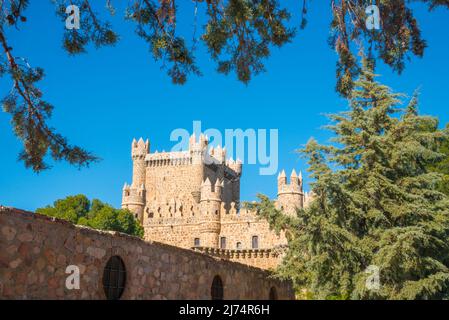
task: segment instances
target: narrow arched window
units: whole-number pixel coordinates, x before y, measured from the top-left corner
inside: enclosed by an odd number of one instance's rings
[[[220,248],[222,249],[226,249],[226,237],[221,237],[220,240]]]
[[[218,275],[214,277],[211,288],[211,299],[214,300],[223,300],[224,294],[223,283],[221,278]]]
[[[236,247],[236,249],[241,250],[242,248],[242,243],[241,242],[237,242]]]
[[[195,238],[194,241],[194,245],[195,247],[199,247],[200,245],[200,238]]]
[[[259,240],[258,236],[253,236],[252,239],[252,249],[258,249],[259,247]]]
[[[275,287],[273,287],[270,289],[269,296],[269,300],[278,300],[278,298],[277,291]]]
[[[103,278],[103,286],[105,294],[108,300],[118,300],[122,295],[124,291],[126,283],[126,272],[125,265],[122,259],[118,256],[112,256],[108,261],[104,269]]]

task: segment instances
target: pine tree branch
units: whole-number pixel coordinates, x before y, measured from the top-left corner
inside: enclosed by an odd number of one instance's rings
[[[0,43],[6,56],[9,66],[13,82],[13,88],[23,100],[25,103],[27,112],[19,111],[11,109],[10,112],[13,116],[20,114],[28,115],[20,122],[16,122],[16,127],[25,127],[25,131],[32,130],[24,133],[21,137],[25,145],[23,157],[27,166],[32,166],[36,173],[48,167],[42,162],[46,152],[41,152],[42,145],[47,145],[46,149],[51,148],[53,149],[52,157],[56,160],[63,158],[72,163],[80,167],[88,165],[100,159],[77,147],[70,146],[67,142],[66,139],[59,135],[54,133],[47,125],[42,112],[38,105],[42,105],[44,103],[40,100],[40,96],[36,96],[36,90],[29,81],[24,78],[24,74],[17,63],[11,52],[11,48],[8,44],[3,29],[0,27]],[[33,141],[39,137],[34,137],[30,140],[24,140],[25,137],[32,137],[34,130],[43,134],[42,140]],[[46,108],[49,105],[45,104]]]

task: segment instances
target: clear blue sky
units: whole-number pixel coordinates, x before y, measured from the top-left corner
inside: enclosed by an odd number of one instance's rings
[[[178,128],[192,129],[192,121],[201,120],[204,128],[230,129],[239,128],[279,128],[279,166],[290,172],[292,168],[305,169],[304,163],[293,151],[302,146],[312,136],[324,143],[330,134],[320,128],[327,123],[323,114],[346,109],[346,104],[334,91],[336,54],[327,45],[328,29],[330,18],[329,1],[313,1],[310,6],[308,27],[299,33],[293,43],[273,52],[266,64],[267,72],[257,77],[247,86],[238,82],[234,75],[224,76],[214,72],[215,65],[200,47],[198,58],[204,77],[191,78],[185,86],[174,86],[150,55],[146,44],[134,34],[134,24],[122,20],[122,10],[111,20],[121,37],[120,43],[114,48],[90,49],[89,54],[73,57],[67,56],[61,47],[63,24],[55,15],[50,1],[32,1],[27,14],[28,21],[19,31],[9,30],[8,35],[16,56],[26,56],[33,66],[42,66],[46,72],[46,79],[39,85],[45,91],[45,99],[56,106],[51,124],[72,142],[96,153],[103,161],[80,171],[64,163],[52,163],[53,169],[38,174],[26,169],[16,158],[22,147],[9,126],[10,116],[0,112],[0,204],[31,210],[48,204],[59,198],[80,193],[120,206],[123,182],[131,180],[130,144],[133,137],[150,138],[152,150],[169,150],[172,145],[169,138],[172,130]],[[448,82],[449,66],[448,11],[441,9],[429,13],[420,6],[414,8],[429,46],[423,59],[413,59],[401,76],[393,74],[383,66],[378,71],[383,74],[382,81],[398,91],[411,94],[417,87],[421,87],[421,112],[439,117],[442,123],[449,122],[449,97]],[[246,165],[242,179],[242,200],[252,200],[259,191],[273,197],[276,192],[276,176],[260,176],[257,165]],[[185,18],[179,27],[189,35],[193,18],[191,5],[181,12]],[[292,22],[299,24],[300,1],[293,1],[291,7],[295,12]],[[3,97],[11,88],[11,82],[0,78],[0,93]]]

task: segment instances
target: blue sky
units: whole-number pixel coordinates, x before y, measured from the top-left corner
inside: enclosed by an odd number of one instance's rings
[[[203,128],[232,129],[279,129],[279,165],[288,171],[305,169],[304,163],[294,151],[304,145],[311,136],[325,143],[330,134],[320,128],[327,123],[323,114],[344,110],[348,105],[334,92],[336,54],[327,45],[330,17],[329,1],[312,1],[309,10],[309,23],[306,29],[300,32],[292,43],[280,49],[275,49],[266,64],[267,72],[258,76],[247,86],[237,81],[234,75],[225,76],[216,73],[214,64],[200,46],[198,54],[199,65],[204,76],[190,79],[185,86],[175,86],[152,58],[145,43],[135,35],[133,24],[122,19],[122,10],[111,20],[122,39],[115,48],[90,49],[88,54],[70,58],[61,48],[63,24],[55,15],[50,1],[32,1],[27,13],[28,22],[19,30],[8,30],[9,39],[16,55],[27,57],[32,65],[43,67],[47,74],[40,86],[45,93],[45,99],[55,105],[55,109],[51,124],[73,143],[84,147],[102,158],[101,162],[80,170],[63,163],[52,163],[53,169],[36,174],[16,160],[22,146],[11,131],[9,114],[0,113],[0,204],[33,210],[68,195],[83,193],[92,198],[97,198],[120,207],[122,183],[131,181],[130,143],[133,137],[142,137],[150,139],[152,150],[171,150],[170,133],[178,127],[192,131],[192,121],[201,120]],[[418,5],[415,12],[429,46],[423,59],[413,58],[401,76],[394,74],[387,68],[381,65],[378,71],[382,76],[381,81],[397,90],[411,95],[416,88],[421,87],[421,113],[439,116],[442,123],[449,123],[449,94],[447,77],[449,70],[448,11],[441,9],[429,13]],[[260,176],[258,165],[245,165],[242,180],[242,200],[252,200],[258,192],[274,197],[276,193],[276,176]],[[184,18],[179,28],[190,37],[193,8],[189,5],[181,11]],[[299,24],[300,1],[294,1],[290,6],[295,12],[292,23]],[[8,79],[0,79],[0,95],[4,95],[12,88]]]

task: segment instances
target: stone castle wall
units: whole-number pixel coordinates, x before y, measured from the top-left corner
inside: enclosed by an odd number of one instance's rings
[[[241,249],[252,249],[253,244],[251,239],[255,236],[258,236],[258,249],[269,249],[287,245],[287,241],[283,233],[277,235],[274,231],[270,230],[268,222],[262,218],[258,217],[255,213],[242,208],[237,215],[236,213],[222,215],[221,224],[221,230],[220,237],[226,237],[226,249],[237,249],[237,243],[241,243]]]
[[[268,222],[258,217],[253,213],[243,209],[238,213],[221,214],[219,238],[225,237],[226,249],[238,249],[238,242],[242,249],[252,249],[252,236],[258,236],[258,249],[268,249],[277,247],[287,245],[287,241],[283,233],[279,235],[269,229]],[[185,248],[191,248],[195,246],[195,238],[201,239],[201,216],[191,216],[180,218],[153,218],[152,225],[146,225],[145,239],[149,241],[157,241]],[[254,266],[262,267],[268,263],[264,263]]]
[[[0,299],[106,299],[102,283],[103,272],[107,261],[113,256],[119,256],[124,262],[126,270],[126,284],[122,299],[211,299],[211,283],[217,274],[223,281],[224,299],[268,299],[270,290],[274,287],[279,299],[294,299],[290,283],[271,279],[268,272],[226,260],[239,261],[240,257],[222,259],[219,254],[211,256],[155,242],[146,242],[137,238],[113,232],[103,232],[83,227],[75,226],[65,221],[27,212],[4,208],[0,208]],[[78,265],[81,274],[80,290],[69,290],[64,286],[67,276],[65,272],[68,265]]]
[[[241,250],[227,249],[223,249],[207,248],[199,247],[194,249],[195,251],[203,253],[214,257],[218,257],[229,261],[236,262],[247,265],[267,270],[271,269],[275,269],[281,262],[283,257],[284,252],[284,248],[274,249],[245,249]]]

